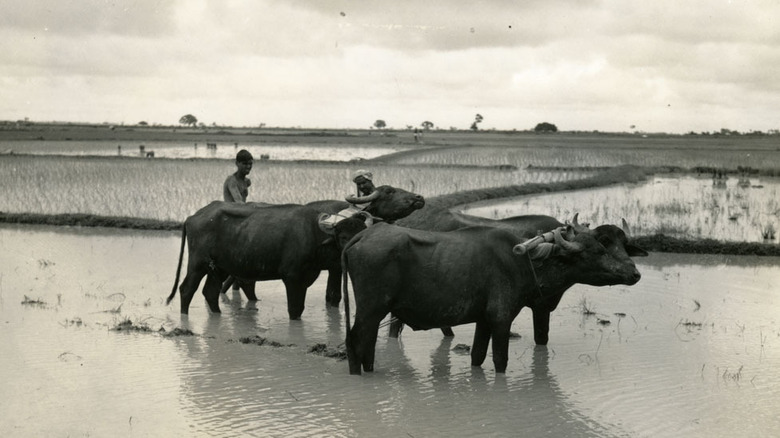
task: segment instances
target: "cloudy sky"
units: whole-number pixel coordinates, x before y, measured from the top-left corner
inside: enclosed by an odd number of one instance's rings
[[[390,127],[401,128],[428,120],[442,128],[468,128],[477,113],[483,115],[482,129],[528,129],[545,120],[564,130],[679,132],[731,129],[742,131],[780,129],[780,0],[641,0],[414,1],[400,0],[165,0],[0,0],[0,120],[53,121],[174,124],[189,112],[208,125],[350,128],[367,128],[380,118]]]

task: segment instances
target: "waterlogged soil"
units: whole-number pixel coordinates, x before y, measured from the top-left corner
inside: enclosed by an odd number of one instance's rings
[[[663,234],[680,238],[711,239],[729,242],[761,242],[775,245],[780,237],[780,177],[727,177],[714,178],[707,176],[654,177],[645,182],[574,191],[499,199],[474,203],[460,208],[464,213],[496,219],[535,212],[544,212],[558,218],[571,218],[578,212],[580,220],[595,224],[620,223],[620,218],[625,218],[631,226],[632,232],[637,235]]]
[[[201,295],[196,296],[187,318],[178,313],[178,296],[169,307],[163,301],[171,290],[179,247],[179,233],[34,226],[0,225],[0,374],[0,433],[4,436],[368,436],[372,437],[425,436],[541,436],[727,437],[738,436],[773,436],[780,428],[780,297],[780,258],[695,256],[656,253],[636,260],[644,278],[636,285],[599,288],[578,285],[569,290],[552,317],[550,344],[542,348],[533,345],[530,312],[522,311],[513,325],[508,373],[496,375],[489,357],[481,369],[471,367],[468,352],[474,325],[455,327],[455,338],[443,338],[439,331],[404,331],[398,340],[379,335],[375,372],[353,377],[338,353],[344,338],[344,312],[324,305],[324,277],[311,288],[302,321],[288,321],[283,287],[277,280],[259,284],[259,302],[250,302],[231,292],[222,300],[222,315],[209,315]]]
[[[326,141],[297,144],[289,144],[273,142],[229,142],[213,143],[215,147],[209,147],[209,142],[167,141],[90,141],[65,141],[21,140],[10,142],[0,142],[0,153],[43,155],[145,157],[180,159],[200,158],[219,159],[234,159],[238,150],[246,149],[252,153],[256,160],[267,159],[281,161],[346,161],[370,159],[408,149],[401,145],[388,146],[384,145],[358,145]]]

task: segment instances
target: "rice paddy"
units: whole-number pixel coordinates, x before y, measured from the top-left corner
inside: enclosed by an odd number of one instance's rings
[[[595,224],[617,223],[624,217],[631,225],[632,232],[638,235],[664,234],[677,237],[700,239],[706,238],[738,242],[772,242],[773,231],[780,225],[780,177],[715,179],[691,176],[672,178],[665,176],[658,176],[645,183],[618,186],[483,202],[464,207],[466,213],[493,218],[500,218],[538,211],[544,211],[557,218],[570,218],[578,212],[581,219]]]
[[[30,155],[1,155],[0,160],[0,188],[5,195],[0,200],[0,211],[14,213],[35,213],[46,214],[79,213],[181,221],[209,202],[222,199],[222,182],[236,168],[231,160],[196,160],[136,159],[34,156]],[[424,196],[432,196],[485,187],[564,181],[590,175],[591,171],[573,171],[567,172],[481,169],[473,167],[426,167],[385,164],[371,164],[377,185],[387,184],[413,191]],[[271,203],[304,203],[325,199],[342,199],[353,191],[350,174],[365,163],[303,163],[271,162],[256,162],[251,174],[250,200]]]
[[[364,436],[504,435],[521,429],[526,436],[769,436],[778,429],[777,348],[777,258],[663,254],[635,260],[644,278],[636,286],[600,288],[577,285],[569,291],[552,317],[550,346],[534,347],[531,313],[525,309],[513,324],[508,373],[496,375],[490,366],[472,368],[468,353],[474,325],[455,327],[456,340],[435,331],[404,333],[400,342],[380,335],[377,352],[378,372],[357,380],[348,374],[343,358],[344,321],[341,310],[323,304],[324,275],[313,286],[302,321],[288,321],[284,288],[280,281],[262,282],[256,303],[236,294],[226,299],[222,316],[209,315],[199,295],[188,318],[179,315],[177,306],[165,306],[180,244],[179,232],[2,224],[0,230],[2,273],[0,277],[0,305],[6,338],[0,392],[12,395],[14,403],[0,403],[0,431],[9,436],[164,436],[189,433],[194,436],[289,436]],[[180,221],[213,199],[221,199],[221,181],[235,169],[231,160],[0,155],[0,212],[85,213]],[[518,136],[492,134],[476,137],[459,134],[475,143],[465,148],[442,144],[425,151],[402,152],[373,162],[255,162],[251,200],[280,203],[344,197],[354,188],[348,178],[358,166],[373,169],[378,184],[391,184],[429,196],[510,185],[563,182],[597,174],[580,166],[605,167],[617,138],[608,137],[579,156],[578,170],[542,170],[550,166],[569,167],[572,155],[562,159],[546,137],[521,151],[491,145],[491,140],[516,141]],[[711,233],[704,225],[725,223],[771,235],[779,224],[752,219],[778,213],[777,181],[752,175],[746,185],[732,174],[719,183],[708,176],[658,174],[648,182],[522,198],[521,208],[565,219],[578,210],[583,221],[612,223],[625,212],[636,234],[660,230]],[[759,164],[719,154],[695,164],[731,169]],[[680,155],[660,151],[651,159],[627,151],[625,157],[679,165]]]

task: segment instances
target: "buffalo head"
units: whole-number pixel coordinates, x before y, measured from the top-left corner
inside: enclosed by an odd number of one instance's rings
[[[413,213],[415,210],[423,208],[425,204],[424,198],[420,195],[415,194],[399,188],[384,185],[379,187],[371,194],[363,197],[346,197],[347,201],[354,204],[363,204],[370,203],[364,211],[389,223],[392,223]]]
[[[603,225],[591,230],[585,225],[580,225],[575,215],[574,221],[566,226],[516,245],[513,250],[517,254],[528,254],[533,258],[549,258],[549,264],[560,270],[561,275],[570,276],[575,282],[597,286],[620,284],[633,285],[642,277],[630,257],[648,256],[646,251],[630,243],[625,230],[613,225]],[[624,220],[624,226],[627,231],[627,225]]]

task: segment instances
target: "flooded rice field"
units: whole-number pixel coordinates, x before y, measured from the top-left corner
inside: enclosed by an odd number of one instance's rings
[[[500,218],[524,214],[541,212],[559,218],[570,218],[579,211],[581,220],[595,224],[618,223],[624,217],[631,225],[632,231],[637,235],[647,235],[659,233],[686,238],[710,238],[719,240],[739,242],[777,242],[780,228],[780,177],[735,177],[715,179],[708,177],[656,177],[642,184],[627,184],[602,188],[503,199],[472,204],[461,209],[466,213],[491,218]]]
[[[123,159],[111,157],[73,157],[17,155],[0,155],[0,212],[49,214],[78,213],[181,221],[211,201],[222,198],[223,181],[237,168],[232,160],[195,160]],[[272,203],[304,203],[325,199],[342,199],[353,191],[352,173],[363,166],[373,170],[377,185],[390,185],[419,193],[426,197],[486,187],[565,181],[591,176],[594,172],[527,171],[523,170],[499,171],[494,169],[427,167],[324,162],[315,163],[256,161],[250,176],[252,183],[248,200]]]
[[[262,155],[267,155],[269,160],[284,161],[310,160],[315,161],[347,161],[374,158],[404,150],[408,148],[401,145],[385,146],[357,146],[353,144],[341,144],[328,142],[299,144],[249,143],[244,142],[224,143],[214,143],[216,147],[209,147],[205,142],[146,142],[96,141],[59,141],[32,140],[26,141],[0,142],[0,153],[30,154],[38,155],[146,157],[147,153],[153,152],[155,158],[169,158],[178,159],[203,158],[234,159],[238,150],[247,149],[253,154],[256,160],[260,160]]]
[[[780,428],[780,297],[780,259],[770,258],[656,254],[636,260],[643,277],[637,285],[602,288],[576,286],[569,290],[551,320],[550,344],[544,349],[533,346],[530,312],[522,311],[511,329],[521,336],[511,341],[509,366],[506,375],[495,374],[489,357],[483,368],[473,368],[461,344],[470,345],[474,325],[455,327],[455,339],[444,339],[439,331],[416,332],[406,329],[398,341],[379,335],[375,373],[350,377],[345,361],[308,352],[319,343],[335,349],[344,340],[344,310],[324,306],[324,275],[310,290],[302,321],[288,321],[282,283],[274,281],[260,283],[257,304],[229,292],[220,316],[209,315],[201,295],[196,296],[187,319],[178,313],[178,296],[170,306],[163,305],[172,285],[179,246],[179,233],[2,225],[0,229],[0,373],[0,433],[4,436],[372,436],[508,436],[677,437],[774,436]]]

